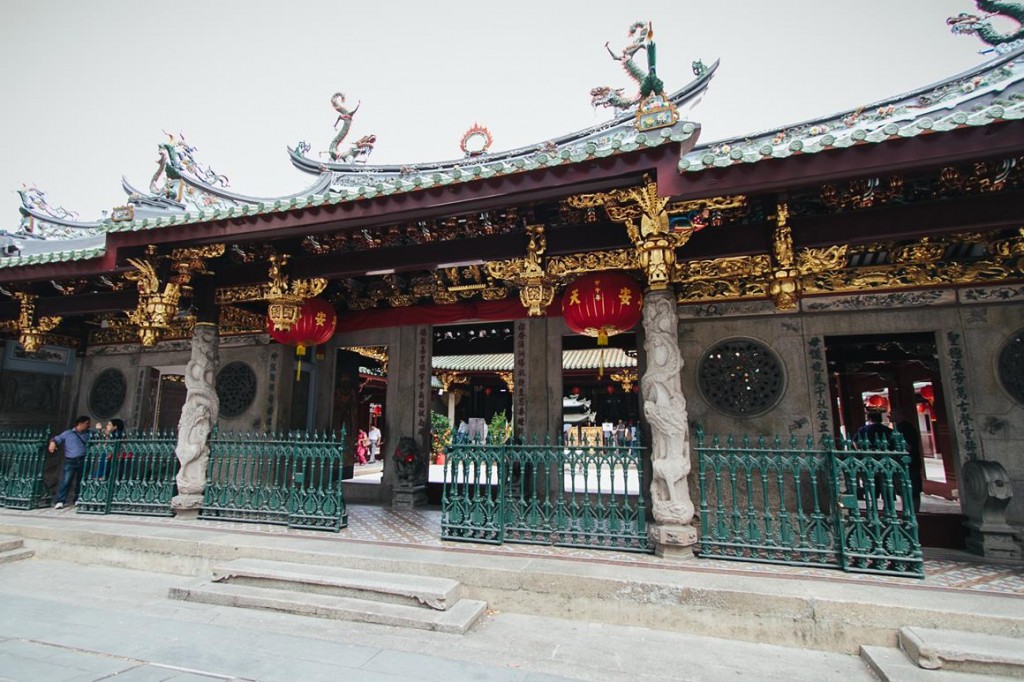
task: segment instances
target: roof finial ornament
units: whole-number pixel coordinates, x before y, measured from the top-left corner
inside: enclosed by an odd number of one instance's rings
[[[339,114],[334,126],[336,130],[340,122],[342,126],[332,141],[328,151],[331,161],[352,163],[364,162],[372,151],[376,141],[376,136],[372,134],[364,136],[351,145],[345,152],[341,152],[341,145],[348,134],[352,124],[352,120],[361,105],[361,100],[351,110],[347,108],[345,93],[337,92],[331,97],[331,105]]]
[[[638,22],[633,22],[628,31],[629,43],[622,49],[621,53],[617,53],[611,49],[607,41],[605,47],[612,59],[618,62],[630,77],[640,86],[643,82],[647,75],[634,60],[638,51],[646,48],[647,37],[651,30],[649,22]],[[610,107],[621,110],[627,110],[636,104],[640,99],[640,94],[630,100],[623,96],[624,88],[613,89],[607,86],[593,88],[590,93],[592,106]]]
[[[947,19],[946,22],[953,34],[977,35],[982,41],[1000,51],[1016,47],[1015,42],[1024,41],[1024,3],[1001,0],[975,0],[978,9],[988,13],[984,16],[979,16],[965,12]],[[1001,33],[996,31],[988,20],[992,17],[1000,15],[1017,21],[1020,25],[1015,32]]]

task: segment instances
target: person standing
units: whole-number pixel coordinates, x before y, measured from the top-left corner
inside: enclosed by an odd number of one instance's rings
[[[48,447],[49,453],[54,453],[59,445],[64,446],[64,462],[62,478],[56,495],[54,509],[60,509],[64,508],[70,488],[76,503],[78,498],[79,486],[89,440],[91,436],[90,427],[91,419],[87,416],[80,416],[75,421],[73,426],[50,440]]]
[[[905,418],[902,412],[894,411],[891,416],[895,431],[899,432],[905,441],[909,458],[909,473],[913,499],[913,507],[916,514],[920,510],[923,482],[921,437],[918,428]]]
[[[374,462],[379,458],[380,450],[382,443],[382,434],[375,422],[370,427],[368,435],[370,446],[369,448],[370,452],[369,462]]]

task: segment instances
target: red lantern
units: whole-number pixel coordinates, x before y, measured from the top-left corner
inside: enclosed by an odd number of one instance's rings
[[[484,392],[485,396],[489,396],[493,393],[493,388],[488,386],[484,388]]]
[[[596,337],[600,346],[607,346],[609,337],[629,330],[639,322],[643,303],[642,291],[636,280],[622,272],[596,272],[581,277],[567,287],[562,303],[562,312],[568,326],[576,333]]]
[[[614,385],[608,385],[606,388],[607,393],[610,395],[614,394],[615,390],[615,389]]]
[[[307,347],[320,345],[330,340],[333,336],[336,328],[337,316],[333,306],[324,299],[312,298],[305,301],[302,306],[298,320],[288,331],[283,332],[276,329],[272,321],[268,317],[267,324],[267,331],[274,340],[286,345],[296,345],[296,353],[300,358],[297,370],[297,378],[301,369],[301,360],[305,355]]]
[[[927,403],[918,403],[916,407],[917,407],[917,411],[922,414],[926,413],[929,409]]]
[[[920,396],[930,403],[934,400],[934,390],[931,384],[923,386],[920,390]]]
[[[888,408],[888,400],[882,395],[876,394],[869,396],[866,402],[867,407],[873,409],[878,409],[883,410]]]
[[[578,387],[573,387],[571,390],[571,394],[576,396],[580,395],[581,391],[582,390]]]

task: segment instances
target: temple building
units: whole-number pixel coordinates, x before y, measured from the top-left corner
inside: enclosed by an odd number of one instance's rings
[[[641,512],[649,516],[650,551],[686,555],[703,529],[696,443],[707,433],[817,443],[853,438],[872,410],[912,424],[920,439],[925,504],[918,515],[923,543],[966,547],[984,555],[1020,557],[1024,512],[1024,46],[1020,34],[996,37],[983,19],[963,15],[950,23],[959,32],[980,34],[996,47],[976,69],[852,110],[732,139],[703,142],[700,124],[681,115],[705,91],[721,65],[693,62],[693,81],[672,92],[657,77],[653,32],[642,22],[631,28],[629,45],[613,55],[636,79],[637,93],[595,87],[592,100],[612,113],[599,125],[508,151],[493,151],[491,131],[474,125],[461,140],[462,157],[443,162],[376,165],[371,161],[375,136],[349,137],[362,121],[340,92],[330,100],[342,126],[322,155],[303,142],[288,150],[290,162],[311,178],[305,191],[278,197],[244,196],[201,162],[199,151],[174,135],[160,145],[160,162],[148,186],[123,183],[127,199],[101,220],[83,223],[35,188],[24,188],[20,229],[3,237],[0,265],[0,330],[4,331],[0,392],[0,428],[45,427],[56,433],[76,415],[124,419],[130,429],[175,431],[180,464],[174,508],[179,514],[202,505],[210,431],[274,433],[346,429],[345,479],[358,478],[356,434],[378,425],[385,462],[379,481],[345,492],[351,502],[391,503],[396,497],[404,452],[432,450],[432,414],[445,415],[455,441],[460,422],[493,424],[505,414],[510,442],[552,441],[621,420],[642,446]],[[311,298],[327,307],[306,310]]]

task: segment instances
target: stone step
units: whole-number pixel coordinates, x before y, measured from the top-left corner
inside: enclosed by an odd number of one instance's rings
[[[419,607],[323,594],[314,594],[281,589],[217,582],[202,581],[192,585],[169,590],[169,597],[187,601],[226,606],[269,610],[332,619],[380,624],[436,631],[452,634],[464,634],[486,610],[486,602],[463,599],[444,611]]]
[[[442,611],[450,608],[462,598],[462,587],[459,582],[445,578],[378,572],[333,566],[292,563],[255,559],[237,559],[216,565],[213,569],[213,580],[217,582],[275,588],[411,606],[423,606]]]
[[[0,564],[9,563],[26,559],[33,557],[35,553],[33,550],[25,549],[15,549],[11,550],[0,552]]]
[[[13,536],[5,536],[0,536],[0,552],[6,552],[12,550],[19,549],[24,546],[24,542],[22,538]]]
[[[993,682],[993,676],[937,670],[927,670],[919,667],[901,650],[893,647],[871,646],[861,646],[860,657],[873,673],[883,682]]]
[[[931,670],[944,670],[1019,679],[1024,679],[1024,639],[953,630],[924,628],[909,626],[900,628],[900,645],[912,661],[923,668]]]

